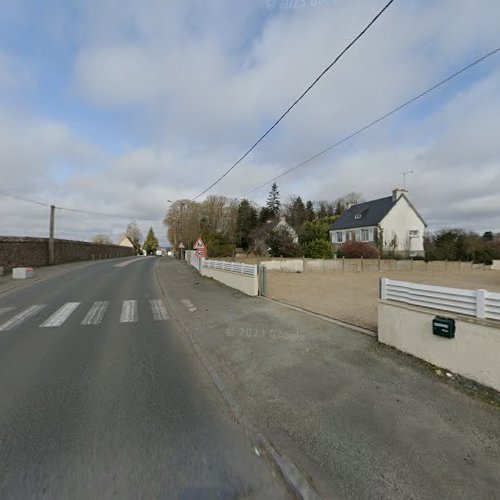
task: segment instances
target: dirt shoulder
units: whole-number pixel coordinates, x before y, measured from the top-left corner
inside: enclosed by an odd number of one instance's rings
[[[377,329],[377,309],[379,289],[379,280],[381,276],[396,280],[459,288],[484,289],[500,293],[500,272],[488,270],[472,270],[459,273],[453,272],[405,271],[378,273],[365,272],[361,273],[290,273],[268,272],[268,296],[273,299],[374,331]]]

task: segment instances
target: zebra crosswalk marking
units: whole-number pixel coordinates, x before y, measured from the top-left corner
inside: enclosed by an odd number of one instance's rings
[[[151,299],[150,302],[152,312],[154,320],[157,321],[165,320],[169,319],[169,317],[166,309],[162,300],[156,299]]]
[[[91,325],[100,324],[109,305],[109,301],[96,301],[93,305],[81,323],[83,325]]]
[[[64,323],[80,304],[80,302],[70,302],[65,304],[54,313],[45,321],[39,327],[59,327]]]
[[[126,323],[137,322],[138,319],[137,302],[136,300],[125,300],[123,302],[121,314],[120,319],[120,323]]]
[[[16,315],[11,318],[0,326],[0,331],[6,331],[18,326],[31,317],[35,315],[41,311],[47,305],[33,305],[22,311]]]
[[[45,319],[39,326],[41,328],[54,328],[62,326],[81,305],[81,302],[67,302]],[[6,331],[18,326],[37,314],[43,309],[49,306],[43,304],[28,307],[16,314],[0,325],[0,331]],[[110,304],[110,301],[96,301],[90,308],[81,322],[81,325],[96,325],[102,322]],[[121,314],[119,319],[120,323],[134,323],[138,322],[139,311],[138,310],[139,300],[125,300],[122,304]],[[150,299],[149,304],[152,316],[154,321],[164,321],[170,319],[163,300],[159,299]],[[15,307],[0,307],[0,315],[7,315],[8,312],[15,313]],[[197,310],[188,299],[184,301],[189,310]]]

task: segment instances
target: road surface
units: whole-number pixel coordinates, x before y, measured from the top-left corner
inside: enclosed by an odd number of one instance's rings
[[[171,318],[155,276],[154,268],[160,259],[144,257],[137,259],[113,260],[80,267],[37,283],[0,294],[0,498],[186,498],[287,498],[288,494],[281,479],[267,459],[257,454],[251,440],[233,419],[226,405],[183,334]]]

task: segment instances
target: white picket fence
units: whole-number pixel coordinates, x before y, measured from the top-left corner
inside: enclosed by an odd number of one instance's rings
[[[194,267],[198,270],[202,268],[209,269],[221,270],[244,275],[249,276],[257,276],[257,265],[252,265],[234,262],[229,262],[207,259],[201,259],[201,263],[194,251],[186,251],[186,260]]]
[[[479,318],[500,320],[500,294],[480,289],[476,290],[443,287],[392,280],[381,278],[380,283],[380,298],[384,300],[392,300],[429,308],[447,311]]]
[[[202,267],[211,269],[220,270],[241,274],[249,276],[257,276],[257,267],[258,266],[235,262],[229,262],[214,260],[202,259]]]

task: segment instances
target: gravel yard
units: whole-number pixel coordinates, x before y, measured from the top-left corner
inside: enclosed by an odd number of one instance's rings
[[[459,288],[484,289],[491,291],[500,292],[500,271],[482,270],[455,272],[413,271],[374,273],[369,272],[359,273],[290,273],[268,272],[268,297],[343,321],[375,331],[377,327],[377,311],[379,280],[381,276],[391,279]]]

